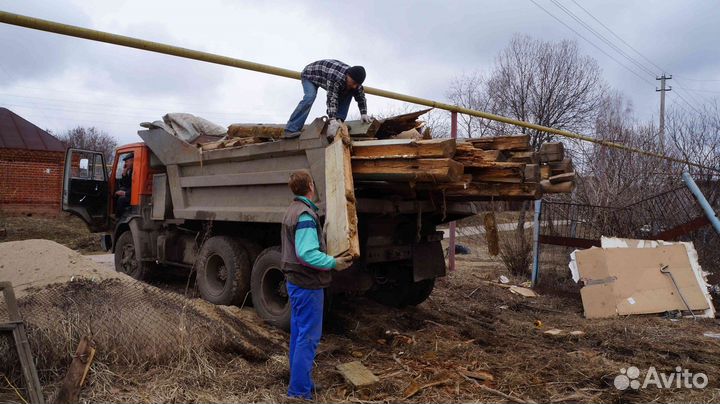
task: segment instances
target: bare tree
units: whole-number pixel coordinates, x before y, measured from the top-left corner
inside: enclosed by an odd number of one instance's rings
[[[599,66],[593,58],[581,55],[576,42],[567,40],[552,42],[534,39],[528,36],[516,35],[496,59],[495,66],[487,83],[488,96],[492,102],[492,110],[496,113],[520,120],[554,128],[575,131],[584,131],[591,127],[595,120],[598,107],[602,101],[606,86],[602,80]],[[531,134],[531,145],[537,150],[542,143],[553,139],[554,135],[544,132],[522,128],[519,132]],[[518,131],[513,127],[499,124],[498,129],[503,132]]]
[[[105,158],[106,162],[110,162],[117,144],[117,140],[107,133],[95,127],[84,127],[80,126],[68,130],[58,138],[68,147],[77,148],[95,151],[102,152]]]
[[[578,173],[578,187],[574,195],[577,201],[584,204],[600,206],[625,206],[667,188],[673,183],[678,183],[680,166],[676,164],[669,164],[664,160],[595,144],[582,143],[575,145],[575,160]],[[631,102],[624,96],[616,91],[604,97],[599,107],[595,127],[595,137],[601,140],[609,141],[652,152],[661,153],[657,141],[657,128],[652,124],[640,124],[635,119]]]
[[[477,72],[456,77],[451,83],[447,96],[450,102],[456,105],[476,110],[487,111],[490,109],[491,102],[487,94],[486,87],[486,81],[482,73]],[[490,121],[481,118],[463,114],[458,114],[458,136],[467,138],[480,137],[486,134],[490,128]]]

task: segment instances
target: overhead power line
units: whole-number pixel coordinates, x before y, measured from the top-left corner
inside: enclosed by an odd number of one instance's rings
[[[603,49],[588,39],[558,17],[548,10],[543,7],[538,3],[534,0],[529,0],[534,4],[554,19],[573,32],[578,36],[590,44],[594,47],[599,51],[611,59],[634,75],[648,84],[654,86],[654,84],[646,78],[637,73],[636,71],[630,68],[608,53]]]
[[[599,39],[620,55],[646,73],[654,77],[655,73],[650,69],[625,52],[613,42],[597,31],[588,24],[581,18],[574,13],[557,0],[549,0],[554,4],[597,38]]]
[[[603,27],[611,34],[625,45],[632,50],[646,61],[662,72],[668,71],[667,70],[659,66],[640,52],[635,48],[618,35],[611,29],[605,24],[597,18],[590,12],[581,5],[575,0],[571,0],[575,5],[581,9],[593,19]]]

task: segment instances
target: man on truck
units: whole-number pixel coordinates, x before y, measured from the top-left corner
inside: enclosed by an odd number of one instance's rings
[[[290,376],[288,396],[312,400],[312,392],[316,389],[311,376],[315,353],[321,337],[324,296],[324,289],[331,284],[331,270],[343,271],[352,264],[352,256],[342,255],[336,258],[325,253],[326,246],[321,223],[317,213],[318,208],[313,202],[316,198],[314,183],[309,173],[305,171],[296,171],[290,175],[289,186],[295,196],[283,219],[282,228],[282,267],[287,279],[287,287],[291,308],[291,317],[289,354]]]
[[[327,115],[330,120],[327,133],[334,136],[341,124],[347,117],[352,97],[357,101],[363,124],[372,121],[367,112],[367,103],[362,85],[366,76],[365,69],[361,66],[350,66],[337,60],[327,59],[314,62],[306,66],[301,72],[301,82],[304,92],[304,96],[292,114],[286,126],[283,137],[288,139],[300,136],[302,129],[309,114],[317,94],[318,87],[325,89],[327,93]]]
[[[134,154],[131,153],[123,157],[124,164],[121,177],[117,182],[117,191],[115,192],[116,202],[116,215],[119,219],[130,205],[132,183],[132,179],[134,158]]]

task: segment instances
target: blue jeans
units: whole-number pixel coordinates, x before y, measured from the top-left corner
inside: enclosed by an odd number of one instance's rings
[[[317,95],[318,86],[306,79],[302,79],[301,82],[303,88],[304,94],[303,98],[293,112],[285,127],[285,131],[290,132],[297,132],[301,131],[306,121]],[[347,94],[339,99],[338,109],[336,117],[344,121],[347,116],[352,96],[351,94]]]
[[[289,351],[290,379],[288,390],[288,397],[298,397],[312,400],[312,394],[315,387],[311,377],[316,350],[320,341],[322,329],[324,290],[320,289],[315,290],[302,288],[287,281],[287,286],[291,307],[291,331]]]

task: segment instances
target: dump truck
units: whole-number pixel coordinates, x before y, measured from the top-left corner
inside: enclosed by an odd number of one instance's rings
[[[285,329],[289,328],[290,310],[280,254],[282,217],[293,197],[287,185],[290,173],[297,170],[308,170],[315,181],[321,217],[326,209],[326,198],[334,184],[326,184],[326,150],[333,141],[326,136],[327,121],[319,117],[306,127],[299,138],[206,151],[158,127],[137,132],[143,141],[117,147],[109,174],[102,153],[77,149],[68,149],[65,162],[62,209],[83,218],[93,232],[104,232],[101,245],[114,253],[115,269],[140,280],[155,272],[179,266],[195,272],[198,291],[202,298],[219,305],[253,305],[259,316],[271,324]],[[462,201],[438,203],[418,195],[399,197],[394,192],[358,191],[353,195],[357,218],[357,237],[359,241],[359,256],[348,270],[335,273],[327,294],[368,294],[382,303],[396,306],[417,305],[431,295],[436,279],[447,273],[438,225],[475,214],[474,204]],[[115,193],[128,155],[134,156],[129,210],[117,213]]]

